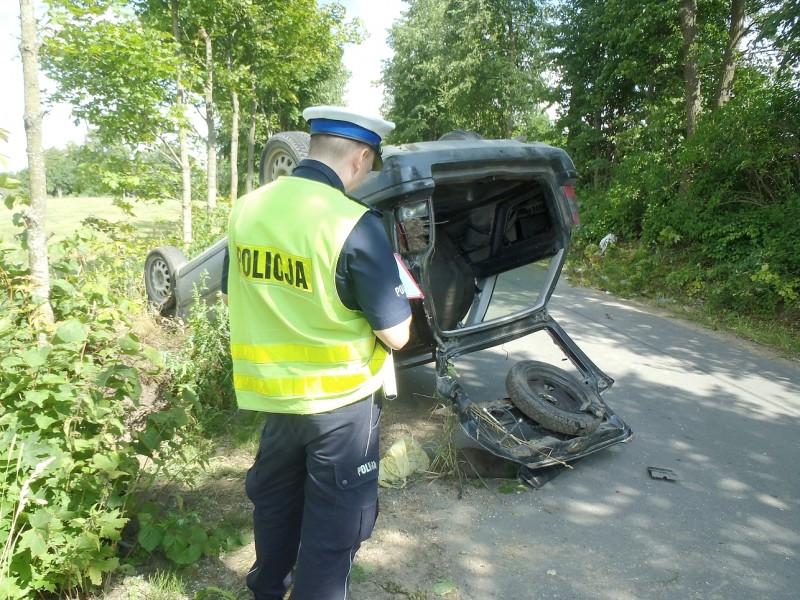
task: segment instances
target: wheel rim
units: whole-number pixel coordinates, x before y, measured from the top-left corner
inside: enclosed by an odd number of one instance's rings
[[[152,263],[150,267],[150,279],[152,291],[154,296],[153,300],[160,302],[166,301],[169,297],[172,291],[172,286],[170,270],[165,260],[161,258],[157,258]]]
[[[293,171],[296,165],[295,162],[289,153],[281,149],[276,149],[268,158],[267,165],[269,180],[273,181],[281,176],[290,175]]]

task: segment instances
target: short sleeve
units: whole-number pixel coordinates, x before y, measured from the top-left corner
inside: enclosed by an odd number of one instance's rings
[[[412,313],[399,277],[398,268],[380,218],[377,214],[370,211],[364,214],[348,237],[340,255],[337,267],[337,290],[344,305],[352,310],[360,310],[374,330],[388,329],[405,321]]]

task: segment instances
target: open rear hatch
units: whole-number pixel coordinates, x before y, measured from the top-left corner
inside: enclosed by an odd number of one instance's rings
[[[362,201],[384,212],[384,224],[396,251],[425,294],[423,298],[411,300],[414,317],[411,342],[394,356],[399,367],[436,362],[437,392],[454,404],[465,433],[477,444],[495,454],[531,469],[563,464],[632,437],[632,431],[611,410],[599,395],[614,383],[580,349],[546,310],[561,272],[569,245],[570,231],[579,221],[572,185],[578,174],[566,152],[548,145],[507,140],[451,140],[384,148],[384,168],[358,189]],[[493,347],[544,329],[574,366],[577,377],[544,363],[512,369],[507,381],[508,398],[482,400],[471,399],[454,374],[451,362],[458,356]],[[570,413],[574,415],[584,425],[570,425]],[[542,415],[550,409],[558,418]]]

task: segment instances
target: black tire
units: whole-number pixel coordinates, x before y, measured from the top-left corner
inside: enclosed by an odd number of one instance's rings
[[[156,308],[158,312],[164,316],[173,316],[176,307],[175,290],[177,272],[181,266],[187,262],[187,258],[180,249],[172,246],[164,246],[151,250],[146,259],[144,271],[145,285],[148,299]]]
[[[472,131],[466,130],[453,130],[442,135],[439,139],[439,141],[457,140],[482,140],[486,138],[480,134]]]
[[[593,432],[601,424],[602,418],[583,409],[594,400],[593,392],[564,370],[538,361],[521,361],[513,366],[506,377],[506,388],[513,404],[528,417],[550,430],[569,435],[584,435]]]
[[[259,175],[260,185],[264,185],[284,175],[290,175],[299,162],[307,156],[310,140],[310,136],[307,132],[295,131],[276,133],[268,141],[261,156]]]

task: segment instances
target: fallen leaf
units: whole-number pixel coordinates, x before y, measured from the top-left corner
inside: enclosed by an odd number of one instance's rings
[[[457,586],[455,582],[451,580],[444,580],[435,584],[432,588],[432,592],[438,596],[442,596],[447,594],[455,590]]]

